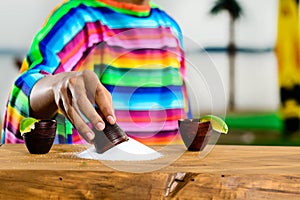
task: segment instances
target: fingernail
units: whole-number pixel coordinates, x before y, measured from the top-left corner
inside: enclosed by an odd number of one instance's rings
[[[96,125],[99,130],[103,130],[105,126],[104,125],[104,124],[100,122],[99,121]]]
[[[94,134],[90,132],[87,132],[86,135],[87,136],[89,140],[93,140],[94,138]]]
[[[115,124],[115,121],[114,117],[110,116],[109,117],[108,115],[107,120],[110,124]]]

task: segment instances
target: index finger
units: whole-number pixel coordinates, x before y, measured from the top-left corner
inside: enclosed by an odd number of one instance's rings
[[[96,89],[95,97],[95,101],[101,113],[108,122],[113,125],[116,121],[116,118],[114,112],[112,100],[112,97],[109,91],[100,83],[98,83]]]
[[[86,95],[81,95],[77,100],[77,105],[81,113],[85,115],[85,116],[93,125],[96,129],[100,130],[100,131],[104,129],[105,125],[104,121],[102,119],[99,114],[89,100]]]

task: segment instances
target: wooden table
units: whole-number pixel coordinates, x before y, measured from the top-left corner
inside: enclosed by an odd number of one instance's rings
[[[300,199],[300,147],[235,146],[217,145],[209,155],[203,159],[199,159],[198,152],[186,152],[174,163],[152,172],[142,173],[134,173],[118,171],[111,168],[96,160],[81,159],[74,156],[74,152],[82,150],[87,147],[76,145],[54,145],[49,153],[44,155],[30,155],[24,145],[7,145],[0,146],[0,199],[66,199],[174,199],[273,199]],[[116,164],[125,167],[129,162],[121,161]],[[176,151],[176,145],[173,151],[169,151],[170,155]]]

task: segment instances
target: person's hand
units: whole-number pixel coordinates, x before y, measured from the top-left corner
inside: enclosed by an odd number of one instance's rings
[[[31,97],[31,109],[34,111],[43,111],[45,106],[51,106],[56,108],[52,109],[53,114],[58,108],[70,121],[84,138],[91,143],[94,138],[94,134],[90,127],[85,123],[84,116],[89,120],[96,129],[103,130],[105,126],[105,124],[102,118],[103,117],[111,124],[115,124],[115,117],[113,109],[111,94],[106,89],[100,82],[96,74],[92,71],[86,70],[79,72],[68,72],[46,77],[37,82],[33,89]],[[41,97],[52,99],[52,102],[48,102],[48,105],[37,105],[38,98],[42,101]],[[51,91],[47,97],[43,96],[44,92],[40,91],[44,89],[47,91]],[[97,105],[101,113],[102,117],[95,110],[94,104]],[[36,115],[39,112],[35,112]]]
[[[86,140],[90,141],[94,139],[94,134],[87,124],[85,122],[82,115],[84,115],[93,125],[96,129],[100,130],[104,129],[105,125],[102,119],[96,111],[93,105],[94,103],[98,106],[101,113],[107,120],[109,123],[114,124],[115,122],[115,118],[113,112],[111,95],[101,83],[95,73],[89,70],[87,70],[80,72],[72,72],[62,78],[62,80],[54,85],[53,90],[54,95],[56,104],[58,107],[71,122],[82,135]]]

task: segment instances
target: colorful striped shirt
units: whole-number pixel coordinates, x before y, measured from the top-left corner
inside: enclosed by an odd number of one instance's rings
[[[111,93],[118,124],[132,137],[147,144],[163,144],[179,141],[178,127],[177,120],[186,116],[188,112],[187,94],[184,82],[185,72],[184,56],[181,30],[175,21],[161,9],[153,3],[146,5],[138,5],[117,2],[112,0],[69,0],[56,7],[34,39],[29,52],[22,66],[20,75],[15,82],[10,94],[4,119],[2,134],[3,142],[8,143],[23,143],[19,130],[20,121],[26,117],[30,117],[29,100],[31,89],[38,80],[48,75],[71,71],[78,71],[86,69],[92,70],[98,75],[101,82]],[[85,142],[72,125],[59,111],[55,118],[58,124],[55,143],[81,144]]]

